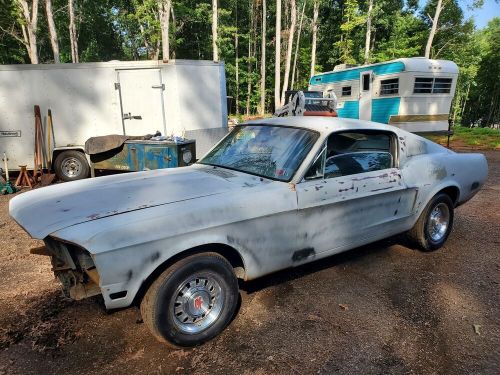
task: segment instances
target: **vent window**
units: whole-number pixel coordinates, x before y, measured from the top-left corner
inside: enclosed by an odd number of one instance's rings
[[[399,90],[399,78],[395,78],[393,79],[382,80],[381,83],[381,88],[380,95],[385,95],[398,94]]]
[[[351,86],[344,86],[346,87],[342,87],[342,94],[343,98],[345,96],[351,96],[352,88]]]

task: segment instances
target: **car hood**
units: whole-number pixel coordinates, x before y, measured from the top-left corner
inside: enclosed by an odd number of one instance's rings
[[[250,187],[258,183],[259,179],[249,175],[206,166],[195,166],[183,168],[151,171],[117,175],[59,184],[24,193],[13,198],[9,205],[9,214],[34,238],[42,239],[54,232],[73,225],[106,217],[166,204],[199,198],[223,193],[234,188]]]

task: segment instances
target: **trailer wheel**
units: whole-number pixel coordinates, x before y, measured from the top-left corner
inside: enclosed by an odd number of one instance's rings
[[[83,153],[75,150],[69,150],[61,152],[56,158],[54,165],[55,174],[59,177],[58,178],[64,181],[72,181],[86,178],[89,176],[90,168],[86,159]]]

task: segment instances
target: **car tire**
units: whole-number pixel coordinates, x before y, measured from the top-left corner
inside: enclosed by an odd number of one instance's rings
[[[201,253],[184,258],[168,268],[151,284],[142,301],[140,307],[142,317],[147,326],[157,339],[174,347],[192,347],[203,343],[213,338],[223,331],[233,318],[237,306],[239,294],[237,279],[229,262],[223,257],[215,253]]]
[[[408,236],[411,242],[415,244],[421,251],[433,251],[438,249],[444,245],[452,229],[454,216],[454,206],[452,200],[447,194],[439,193],[431,199],[423,211],[413,228],[408,232]]]
[[[60,153],[55,159],[54,165],[54,169],[55,173],[60,180],[67,181],[73,181],[83,179],[89,176],[90,169],[89,165],[85,156],[82,152],[75,150],[68,150]]]

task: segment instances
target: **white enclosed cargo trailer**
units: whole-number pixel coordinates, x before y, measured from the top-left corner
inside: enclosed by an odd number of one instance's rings
[[[138,135],[153,134],[158,131],[165,135],[177,135],[196,140],[197,157],[201,155],[227,133],[227,113],[224,63],[209,61],[173,60],[167,63],[159,61],[147,61],[36,65],[0,65],[0,154],[7,153],[10,168],[16,170],[21,165],[27,165],[30,170],[34,163],[34,104],[41,107],[43,126],[47,140],[47,110],[51,109],[55,146],[52,152],[52,161],[65,155],[71,156],[68,160],[74,160],[74,156],[81,156],[80,162],[86,161],[83,149],[85,141],[91,137],[111,134]]]

